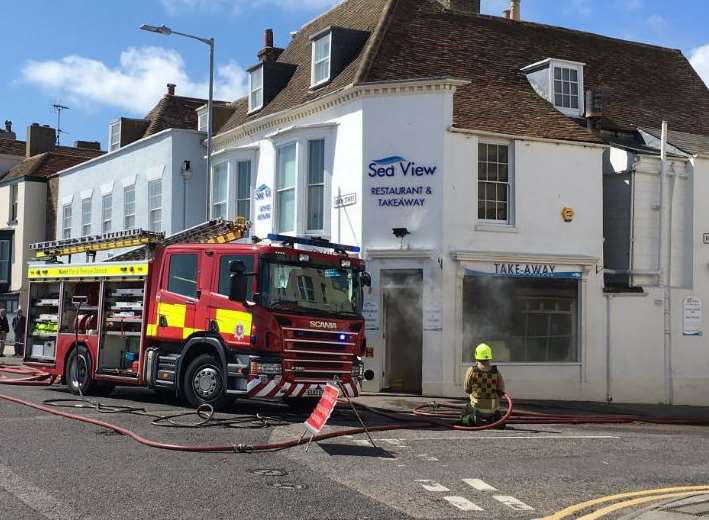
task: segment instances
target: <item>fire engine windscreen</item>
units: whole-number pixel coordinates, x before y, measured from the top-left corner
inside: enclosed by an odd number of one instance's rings
[[[307,314],[320,314],[345,318],[361,317],[362,295],[360,281],[360,273],[349,268],[310,265],[301,263],[287,263],[270,261],[265,263],[262,270],[261,297],[261,304],[267,308],[289,312]]]

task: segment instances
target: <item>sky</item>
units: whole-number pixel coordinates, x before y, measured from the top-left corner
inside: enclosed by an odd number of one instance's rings
[[[174,30],[216,39],[215,99],[232,100],[244,95],[246,88],[245,69],[257,62],[256,54],[263,45],[264,28],[274,28],[276,46],[286,46],[291,33],[338,1],[331,0],[0,0],[3,23],[0,47],[0,121],[11,120],[19,138],[24,139],[26,126],[34,122],[56,126],[56,115],[51,104],[69,106],[62,114],[62,144],[70,144],[76,140],[100,141],[105,149],[109,122],[118,117],[143,117],[165,92],[167,83],[177,83],[177,94],[207,98],[208,47],[198,42],[175,36],[164,36],[138,30],[140,24],[167,25]],[[709,0],[522,0],[522,18],[527,20],[680,49],[709,86]],[[509,4],[509,0],[482,0],[482,12],[498,16]]]

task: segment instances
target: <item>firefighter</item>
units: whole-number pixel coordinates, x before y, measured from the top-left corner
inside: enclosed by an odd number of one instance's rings
[[[505,394],[503,377],[496,367],[491,365],[493,357],[492,348],[484,343],[480,343],[475,350],[475,365],[469,368],[466,374],[464,385],[465,392],[470,395],[470,400],[464,408],[461,419],[462,424],[468,426],[475,426],[495,422],[502,417],[498,409],[500,400]]]

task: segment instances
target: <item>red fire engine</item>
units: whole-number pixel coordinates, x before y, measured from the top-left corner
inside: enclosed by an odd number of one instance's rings
[[[304,398],[320,396],[324,384],[337,378],[348,396],[357,396],[364,373],[361,359],[366,347],[362,311],[362,288],[370,283],[362,260],[353,255],[360,250],[322,240],[269,235],[269,240],[249,243],[232,242],[245,236],[246,223],[215,220],[166,238],[161,234],[138,230],[35,244],[31,246],[44,262],[28,265],[29,287],[25,363],[62,378],[74,393],[109,393],[115,385],[138,385],[175,392],[193,406],[207,403],[219,409],[228,405],[235,396],[267,398]],[[59,258],[85,252],[90,260],[98,251],[136,246],[108,261],[83,263],[57,263]]]

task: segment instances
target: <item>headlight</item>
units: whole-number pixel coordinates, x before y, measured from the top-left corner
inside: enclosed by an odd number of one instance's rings
[[[282,365],[279,363],[264,363],[253,361],[250,364],[250,375],[280,375],[282,372]]]

